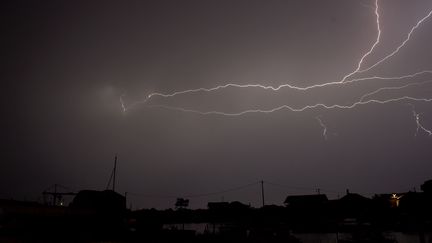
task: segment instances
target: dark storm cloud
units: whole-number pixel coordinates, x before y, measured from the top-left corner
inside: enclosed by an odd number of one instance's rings
[[[240,117],[205,116],[140,106],[123,115],[119,100],[122,95],[127,103],[132,103],[153,92],[167,93],[180,90],[214,86],[229,83],[261,83],[275,86],[286,83],[303,86],[339,80],[346,74],[354,70],[360,57],[371,45],[377,36],[372,1],[275,1],[18,1],[2,3],[2,122],[4,155],[0,172],[1,192],[5,196],[37,198],[42,190],[55,182],[79,189],[90,188],[105,189],[115,153],[119,154],[119,190],[150,195],[188,195],[222,190],[262,179],[305,188],[333,188],[341,192],[348,187],[357,192],[382,192],[408,190],[431,177],[432,168],[429,162],[431,138],[422,133],[415,136],[416,125],[410,106],[400,103],[385,105],[365,105],[352,110],[314,110],[298,113],[283,111],[271,114],[251,114]],[[316,102],[349,103],[379,86],[372,82],[343,88],[325,88],[308,93],[284,91],[277,94],[255,90],[232,89],[210,94],[198,94],[167,99],[156,99],[151,102],[202,109],[234,111],[259,107],[266,108],[288,103],[299,106]],[[365,64],[372,64],[399,44],[419,18],[426,15],[432,5],[426,1],[388,1],[380,1],[383,34],[381,43]],[[371,71],[368,75],[396,76],[431,68],[432,61],[428,46],[432,39],[429,19],[413,37],[412,41],[394,59]],[[130,199],[139,206],[154,207],[170,207],[174,202],[165,198],[146,198],[135,196]],[[257,203],[259,190],[252,189],[225,195],[225,199]],[[429,103],[414,104],[426,127],[432,127]],[[269,203],[281,203],[285,195],[294,191],[267,188]],[[192,207],[204,207],[207,200],[220,200],[221,195],[191,199]],[[431,85],[407,91],[409,95],[428,96]],[[324,140],[321,127],[315,116],[320,116],[328,128],[328,140]],[[403,93],[382,93],[384,98]],[[417,79],[424,81],[431,75]]]

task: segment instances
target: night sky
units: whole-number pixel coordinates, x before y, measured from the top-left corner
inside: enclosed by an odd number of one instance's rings
[[[380,0],[378,9],[381,33],[379,42],[374,0],[217,0],[163,0],[131,1],[5,1],[1,3],[1,97],[2,104],[1,135],[0,198],[15,198],[21,200],[40,200],[42,191],[56,182],[74,190],[91,189],[102,190],[106,188],[116,153],[118,157],[117,192],[128,192],[128,202],[135,208],[147,207],[164,208],[173,207],[177,196],[190,198],[192,208],[205,208],[208,201],[239,201],[259,207],[261,202],[259,183],[236,191],[203,195],[254,183],[262,180],[271,182],[265,185],[267,203],[281,205],[286,195],[315,193],[318,188],[332,199],[344,195],[346,189],[367,196],[377,193],[403,192],[416,189],[426,180],[432,178],[432,136],[428,132],[432,127],[432,101],[415,99],[432,99],[432,17],[424,20],[395,55],[368,71],[354,74],[345,80],[374,77],[394,77],[386,80],[375,78],[302,90],[285,87],[276,91],[254,87],[229,87],[208,91],[189,92],[167,97],[152,94],[165,94],[229,84],[258,84],[275,87],[285,84],[301,87],[340,81],[356,69],[361,59],[376,42],[374,49],[364,60],[359,70],[366,69],[397,49],[404,41],[412,28],[432,10],[432,1]],[[264,112],[285,105],[297,110],[317,104],[350,106],[372,91],[363,101],[401,99],[393,102],[359,104],[350,109],[317,107],[298,111],[283,108],[273,112]],[[414,77],[395,78],[415,74]]]

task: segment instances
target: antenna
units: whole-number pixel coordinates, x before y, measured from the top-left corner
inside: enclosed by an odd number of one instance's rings
[[[115,158],[113,172],[113,185],[112,190],[115,191],[116,181],[116,175],[117,159],[117,155],[116,153]]]
[[[262,203],[262,207],[266,206],[265,205],[264,189],[264,181],[262,180],[260,181],[261,185],[261,189]]]
[[[117,160],[117,155],[116,153],[114,163],[114,167],[110,176],[106,189],[107,191],[109,188],[112,181],[112,190],[115,191],[116,180],[116,176]]]

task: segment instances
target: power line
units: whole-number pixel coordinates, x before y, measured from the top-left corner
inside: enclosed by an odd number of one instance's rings
[[[205,193],[199,194],[186,194],[181,196],[177,195],[170,195],[150,194],[145,194],[132,192],[128,192],[128,195],[139,196],[137,197],[157,198],[176,198],[180,197],[191,198],[205,197],[214,195],[218,195],[230,192],[237,191],[256,185],[262,182],[254,182],[248,184],[236,187],[230,188],[223,190]]]
[[[316,190],[316,188],[302,187],[289,186],[287,185],[276,183],[268,181],[264,181],[266,184],[278,187],[290,189],[302,191],[312,191]]]
[[[266,184],[278,187],[284,188],[301,191],[315,191],[315,192],[319,190],[321,193],[321,191],[333,193],[342,193],[342,192],[337,190],[331,189],[327,189],[319,187],[320,188],[302,187],[290,186],[278,183],[276,183],[268,181],[264,181]]]
[[[152,194],[147,194],[131,192],[127,192],[127,195],[130,196],[134,196],[148,198],[176,198],[179,196],[169,195]]]

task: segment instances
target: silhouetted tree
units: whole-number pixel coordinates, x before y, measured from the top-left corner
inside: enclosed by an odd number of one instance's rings
[[[177,198],[175,205],[175,206],[177,209],[181,209],[185,208],[189,206],[189,200],[187,199],[181,198]]]
[[[425,192],[426,193],[432,193],[432,180],[427,180],[429,181],[425,181],[421,186],[421,190]]]

